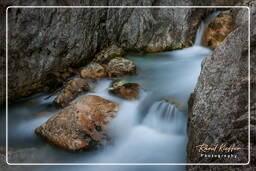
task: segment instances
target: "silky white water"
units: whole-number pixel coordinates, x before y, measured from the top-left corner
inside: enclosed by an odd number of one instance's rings
[[[9,124],[8,143],[9,147],[22,149],[27,148],[33,148],[33,152],[36,157],[30,158],[31,152],[28,154],[28,158],[23,160],[23,162],[36,163],[95,163],[186,163],[187,128],[187,101],[196,84],[201,68],[201,61],[212,51],[200,45],[202,33],[199,28],[194,46],[180,50],[168,52],[140,54],[128,54],[127,57],[136,63],[138,75],[124,78],[127,81],[139,83],[142,88],[140,92],[140,99],[133,101],[124,100],[109,94],[107,90],[111,83],[111,80],[104,79],[97,82],[93,92],[87,93],[97,95],[116,102],[120,104],[120,109],[117,115],[111,122],[108,127],[108,132],[113,142],[95,151],[70,153],[52,146],[34,134],[34,129],[44,122],[50,117],[58,112],[50,103],[56,97],[54,96],[49,99],[44,100],[47,95],[38,95],[21,101],[9,107],[8,124]],[[123,170],[127,169],[140,170],[155,170],[157,167],[145,166],[109,166],[103,168],[106,170]],[[163,166],[156,169],[161,170],[176,171],[185,170],[185,166]],[[85,167],[68,167],[73,170],[83,170]],[[96,170],[101,167],[86,166],[90,170]],[[168,99],[177,103],[175,105],[168,103]],[[1,136],[4,131],[3,124],[1,124]],[[56,170],[60,168],[52,167],[48,169]],[[48,111],[41,115],[37,114],[43,111]],[[182,105],[182,109],[177,107]],[[3,135],[0,140],[4,140]]]

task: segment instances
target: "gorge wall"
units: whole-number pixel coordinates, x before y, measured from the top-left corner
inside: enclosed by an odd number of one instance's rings
[[[240,20],[240,25],[233,32],[229,34],[221,45],[215,49],[215,51],[204,60],[202,64],[202,69],[195,91],[191,96],[189,104],[190,105],[189,114],[189,133],[188,156],[189,162],[198,163],[208,163],[212,162],[221,163],[247,163],[249,159],[248,156],[248,23],[244,20]],[[251,128],[250,132],[251,138],[251,161],[251,167],[243,166],[243,169],[239,166],[235,167],[231,166],[189,166],[187,170],[195,171],[204,170],[254,170],[256,161],[255,151],[256,123],[256,105],[255,86],[256,82],[255,77],[256,72],[255,68],[256,62],[256,30],[254,26],[256,20],[255,7],[251,7],[251,22],[250,37],[251,43],[250,52],[251,54],[250,59],[250,65],[251,77],[250,81],[251,91]],[[204,157],[199,156],[205,152],[199,152],[197,146],[202,144],[206,144],[210,146],[225,144],[228,146],[233,146],[240,147],[243,148],[234,154],[238,155],[236,159],[220,158],[220,159]],[[242,18],[242,14],[237,16]]]
[[[202,18],[209,14],[210,10],[204,9],[127,9],[123,8],[115,9],[14,9],[12,8],[8,10],[9,40],[8,49],[8,69],[9,73],[8,80],[8,94],[10,101],[38,92],[43,91],[46,85],[52,84],[48,74],[57,71],[62,71],[66,69],[70,66],[80,66],[85,64],[92,59],[97,52],[111,44],[115,44],[127,50],[136,50],[152,52],[174,49],[190,46],[193,42],[197,28]],[[5,7],[12,5],[99,5],[127,5],[125,6],[134,5],[148,6],[173,5],[171,6],[184,5],[188,6],[195,5],[231,5],[239,1],[222,1],[216,0],[207,3],[201,0],[173,1],[160,0],[120,1],[80,1],[76,2],[64,0],[46,1],[10,1],[1,2],[1,28],[5,28],[4,24],[5,20]],[[4,101],[5,91],[5,45],[3,40],[0,45],[1,65],[1,88],[2,92],[0,98],[1,105]],[[5,34],[1,31],[1,39],[5,40]]]

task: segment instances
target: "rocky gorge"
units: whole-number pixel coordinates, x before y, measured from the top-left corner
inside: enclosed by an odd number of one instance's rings
[[[142,78],[146,80],[148,76],[157,83],[166,84],[155,78],[153,73],[147,72],[147,62],[141,64],[140,59],[126,54],[131,51],[158,52],[168,50],[173,50],[170,56],[174,56],[177,49],[189,47],[193,44],[197,30],[202,20],[215,10],[172,9],[171,12],[167,10],[101,9],[89,9],[85,12],[79,9],[75,13],[69,9],[53,10],[45,9],[38,13],[37,9],[10,9],[10,27],[17,29],[10,32],[9,70],[13,71],[9,78],[9,97],[11,102],[38,92],[50,91],[50,95],[45,98],[62,108],[55,115],[48,117],[41,125],[37,123],[36,133],[42,136],[51,143],[68,150],[86,149],[89,145],[112,144],[108,134],[109,130],[106,125],[118,119],[125,111],[122,106],[136,103],[144,98],[145,93],[157,84],[137,81]],[[203,60],[201,72],[197,82],[195,90],[190,97],[188,107],[188,133],[187,162],[197,163],[214,162],[231,162],[230,159],[212,159],[200,157],[196,148],[198,144],[217,144],[238,145],[244,149],[238,153],[239,159],[231,160],[235,162],[246,163],[248,159],[247,155],[248,107],[248,62],[248,29],[246,20],[247,10],[228,10],[222,12],[210,23],[203,33],[202,44],[215,50],[208,57]],[[181,99],[173,93],[163,85],[161,85],[160,91],[166,91],[165,97],[171,96],[177,98],[151,103],[163,96],[159,91],[153,89],[157,93],[150,96],[151,101],[140,104],[148,108],[149,103],[151,106],[142,124],[161,132],[182,135],[185,127],[181,128],[177,127],[175,132],[169,125],[184,122],[179,113],[187,101],[187,97]],[[254,142],[255,118],[253,89],[255,80],[251,77],[251,131],[252,151],[255,146]],[[234,170],[231,166],[224,167],[214,166],[188,166],[187,170],[221,170],[225,169]],[[251,27],[251,74],[254,75],[254,31]],[[156,125],[160,118],[154,118],[153,114],[156,109],[160,109],[159,114],[169,122],[162,122],[162,126]],[[161,62],[152,57],[152,63],[163,67]],[[195,55],[206,57],[210,51]],[[169,138],[157,137],[159,140],[169,142]],[[131,138],[135,137],[135,132],[144,132],[137,127]],[[29,29],[30,31],[20,35],[21,29]],[[255,166],[244,166],[245,169],[252,170]],[[170,109],[170,118],[163,113]],[[190,2],[186,4],[200,4],[200,1]],[[156,58],[162,59],[161,55],[168,55],[164,52]],[[186,168],[178,167],[173,170],[183,170]],[[136,2],[146,5],[150,2]],[[254,7],[252,7],[252,19],[254,16]],[[251,161],[254,162],[256,156],[252,156]],[[170,78],[161,72],[165,79]],[[105,89],[112,96],[105,94]],[[145,133],[145,140],[150,140]],[[164,2],[153,2],[159,5]],[[101,83],[105,88],[102,92]],[[24,28],[29,23],[30,28]],[[219,38],[218,32],[223,33]],[[114,80],[109,83],[106,79]],[[69,4],[63,0],[62,4]],[[50,17],[43,17],[46,13]],[[15,23],[21,27],[16,28]],[[188,94],[192,92],[189,87]],[[45,26],[44,30],[38,29]],[[63,19],[57,16],[65,16]],[[181,140],[181,144],[187,141]],[[191,76],[193,68],[187,67],[191,69]],[[73,16],[77,20],[72,20]],[[114,151],[112,156],[116,156]],[[197,49],[202,51],[206,49]]]

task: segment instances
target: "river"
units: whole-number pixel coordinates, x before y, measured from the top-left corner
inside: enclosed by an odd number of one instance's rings
[[[50,104],[55,97],[55,95],[46,100],[47,94],[39,94],[22,100],[9,106],[8,117],[8,144],[10,148],[23,150],[30,149],[28,156],[22,159],[22,163],[137,163],[186,163],[187,127],[187,103],[190,95],[194,89],[200,72],[202,60],[211,52],[208,48],[200,46],[204,22],[199,29],[195,41],[195,45],[191,47],[173,51],[157,53],[129,53],[125,56],[136,63],[138,75],[124,78],[126,81],[139,83],[141,85],[140,96],[138,100],[132,101],[123,100],[108,93],[108,88],[111,84],[111,80],[105,79],[98,81],[93,91],[86,94],[94,94],[119,103],[121,107],[117,115],[108,126],[108,130],[113,142],[95,151],[85,152],[68,152],[54,147],[35,135],[34,129],[44,122],[50,117],[59,111]],[[157,167],[147,166],[129,166],[128,169],[139,170],[155,170]],[[185,170],[185,166],[163,166],[157,170]],[[0,124],[0,130],[1,136],[0,138],[2,146],[4,144],[5,124]],[[105,170],[124,170],[124,166],[107,166]],[[82,170],[86,167],[69,166],[75,170]],[[97,167],[91,166],[86,166],[90,170],[97,169]],[[4,123],[5,117],[1,116],[0,122]],[[8,161],[12,163],[20,162],[13,159]],[[60,169],[51,166],[50,170]]]

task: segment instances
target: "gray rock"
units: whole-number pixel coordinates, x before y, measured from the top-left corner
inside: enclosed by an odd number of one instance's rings
[[[243,22],[240,26],[227,36],[223,43],[211,54],[202,62],[202,69],[195,91],[191,96],[189,103],[189,126],[188,161],[195,163],[200,163],[217,162],[221,163],[225,162],[230,163],[248,163],[248,76],[248,24],[244,21],[240,21]],[[188,170],[192,171],[207,170],[217,171],[220,170],[256,170],[255,139],[256,93],[251,93],[251,116],[252,120],[251,125],[251,166],[239,166],[235,167],[227,166],[188,166]],[[229,146],[232,145],[243,148],[235,153],[239,157],[236,159],[230,159],[224,158],[218,159],[206,158],[200,157],[200,154],[196,148],[197,145],[203,144],[214,145],[223,143]],[[255,92],[256,90],[255,86],[256,80],[254,76],[256,73],[256,31],[255,27],[251,27],[251,92]],[[252,13],[251,26],[255,25],[255,13]]]
[[[61,71],[70,66],[81,66],[92,60],[96,54],[102,49],[112,44],[116,44],[126,50],[158,51],[168,49],[174,49],[191,45],[194,39],[197,28],[201,19],[211,11],[204,9],[128,9],[124,8],[116,9],[98,9],[9,9],[9,62],[9,83],[8,88],[10,101],[44,90],[49,81],[48,74],[55,71]],[[201,0],[171,1],[163,0],[149,1],[145,0],[119,1],[109,0],[93,1],[85,0],[79,1],[57,0],[44,0],[32,1],[18,0],[16,1],[10,0],[0,2],[1,10],[1,28],[4,28],[5,18],[5,7],[9,5],[118,5],[176,5],[216,5],[224,3],[219,0],[208,2]],[[0,45],[1,65],[1,80],[0,80],[2,91],[0,98],[0,102],[4,103],[5,71],[5,60],[3,59],[5,50],[5,46],[2,40]],[[1,32],[1,37],[3,41],[5,37],[5,32]],[[223,2],[230,5],[235,2],[225,1]]]

